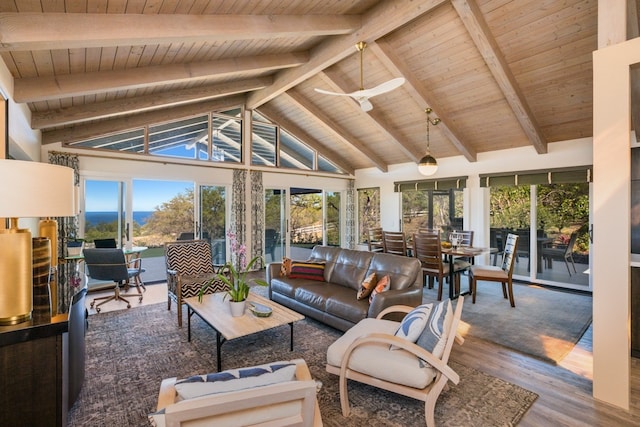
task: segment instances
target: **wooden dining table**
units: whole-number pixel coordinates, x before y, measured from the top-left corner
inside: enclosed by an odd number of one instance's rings
[[[462,295],[466,295],[471,293],[470,290],[466,292],[462,292],[458,290],[457,294],[454,290],[455,287],[453,262],[455,257],[462,257],[469,258],[472,265],[475,263],[475,257],[481,255],[488,253],[494,253],[499,250],[496,248],[470,247],[459,246],[455,248],[453,247],[446,248],[442,247],[441,252],[447,259],[450,265],[449,272],[449,299],[455,299]]]

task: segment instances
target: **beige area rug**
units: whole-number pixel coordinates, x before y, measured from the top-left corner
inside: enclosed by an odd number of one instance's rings
[[[472,304],[470,295],[466,296],[462,316],[460,330],[463,335],[469,335],[495,343],[552,363],[558,363],[572,350],[592,322],[592,295],[560,290],[553,290],[530,284],[514,284],[515,309],[511,307],[508,300],[504,299],[500,283],[478,282],[476,304]],[[423,302],[435,301],[437,297],[437,288],[429,289],[425,288]],[[462,277],[462,291],[468,290],[467,277]],[[444,286],[444,293],[448,293],[448,285]]]
[[[129,300],[132,309],[133,308],[167,301],[167,287],[166,283],[159,283],[157,284],[147,284],[146,288],[143,292],[143,299],[140,303],[138,297],[128,297],[127,294],[137,293],[136,287],[130,288],[128,292],[121,292],[121,295]],[[100,306],[101,311],[99,313],[93,308],[90,305],[94,298],[110,296],[114,295],[114,289],[109,290],[93,291],[87,294],[86,303],[86,307],[90,315],[107,313],[108,312],[120,310],[127,310],[127,305],[125,302],[112,300]],[[98,304],[100,300],[95,303]]]
[[[187,328],[178,329],[175,311],[168,311],[164,302],[130,309],[101,313],[89,317],[89,327],[86,337],[86,378],[78,400],[70,411],[68,417],[68,426],[148,426],[147,414],[155,410],[158,390],[162,379],[175,376],[180,377],[216,371],[215,332],[196,316],[192,320],[192,342],[187,342]],[[338,389],[338,377],[325,372],[326,348],[342,333],[308,318],[294,325],[294,352],[289,351],[289,326],[284,326],[227,342],[222,347],[223,369],[259,364],[269,361],[305,358],[313,376],[322,383],[318,398],[324,425],[340,427],[415,426],[424,425],[424,403],[415,400],[353,382],[349,386],[353,414],[347,418],[341,416]],[[515,426],[537,397],[536,393],[460,364],[451,364],[461,377],[461,382],[442,394],[436,407],[436,421],[438,426]]]

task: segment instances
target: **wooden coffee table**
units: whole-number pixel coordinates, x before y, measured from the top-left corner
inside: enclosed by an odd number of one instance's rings
[[[187,306],[188,322],[188,341],[191,341],[191,317],[195,313],[211,327],[216,331],[217,365],[218,372],[222,369],[221,356],[221,347],[223,343],[229,340],[249,335],[289,323],[291,332],[290,348],[293,352],[293,323],[300,320],[304,319],[304,316],[277,303],[261,296],[250,293],[248,299],[247,307],[243,316],[237,317],[231,316],[228,300],[224,300],[225,292],[203,295],[202,303],[198,301],[198,296],[184,299]],[[272,309],[272,314],[268,317],[256,317],[249,309],[249,302],[253,302],[267,306]]]

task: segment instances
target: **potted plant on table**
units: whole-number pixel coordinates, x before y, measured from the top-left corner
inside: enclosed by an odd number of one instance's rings
[[[249,279],[247,279],[247,275],[258,261],[264,262],[261,256],[256,256],[246,263],[246,246],[238,243],[235,233],[230,231],[226,234],[229,239],[232,256],[232,261],[227,262],[221,270],[215,277],[204,284],[201,288],[198,294],[198,299],[201,303],[204,294],[213,281],[219,280],[225,283],[228,288],[225,297],[230,299],[230,307],[232,315],[236,317],[244,314],[246,303],[250,290]],[[260,286],[268,286],[266,281],[259,279],[254,279],[255,283]]]

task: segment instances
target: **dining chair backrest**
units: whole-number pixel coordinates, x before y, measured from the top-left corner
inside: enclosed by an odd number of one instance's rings
[[[514,264],[514,257],[517,249],[519,237],[518,235],[509,233],[507,236],[505,243],[503,256],[503,260],[501,266],[502,270],[506,272],[510,278],[513,272]]]
[[[405,237],[404,232],[395,232],[383,231],[383,238],[384,252],[386,253],[405,256],[407,255],[407,250],[406,241]]]
[[[458,241],[459,246],[468,247],[473,247],[473,243],[474,231],[466,230],[462,230],[464,231],[458,231],[459,240]]]
[[[574,231],[570,236],[567,246],[565,250],[565,256],[573,253],[573,250],[578,236],[578,232]]]
[[[368,228],[368,250],[374,252],[380,252],[384,251],[383,238],[383,231],[381,227]]]
[[[423,269],[439,273],[440,277],[443,275],[444,271],[443,261],[440,238],[438,233],[415,233],[413,236],[413,251],[414,255],[421,263]]]

